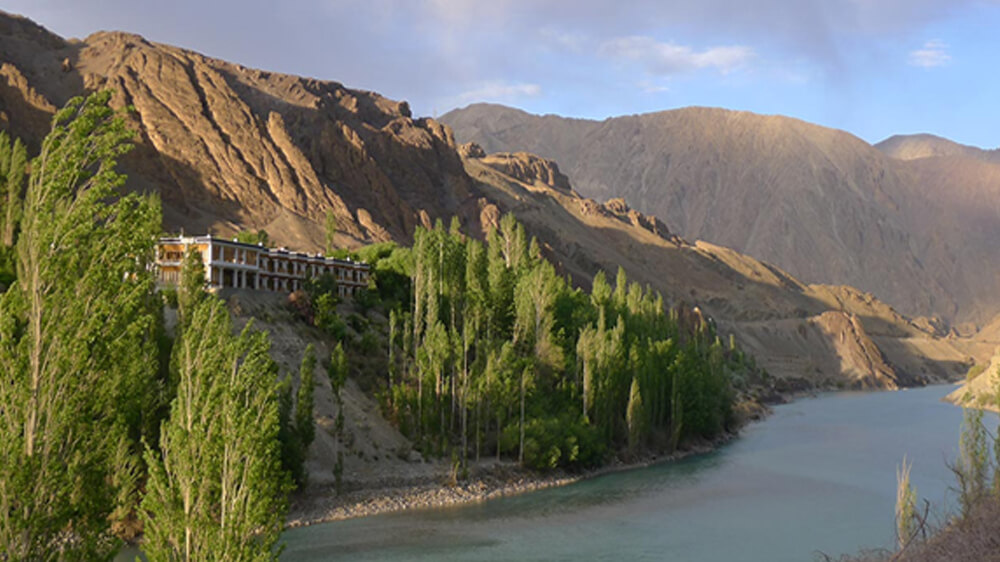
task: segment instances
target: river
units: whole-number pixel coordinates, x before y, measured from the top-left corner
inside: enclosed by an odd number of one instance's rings
[[[646,468],[606,475],[567,486],[473,505],[406,512],[318,525],[286,531],[284,561],[360,560],[564,560],[801,561],[815,559],[818,551],[834,556],[864,548],[892,546],[896,468],[905,456],[913,462],[912,479],[919,497],[932,501],[932,514],[942,518],[947,506],[954,505],[953,478],[946,464],[956,456],[963,410],[940,401],[954,386],[939,386],[895,392],[829,394],[776,407],[772,416],[745,429],[739,438],[715,452]]]

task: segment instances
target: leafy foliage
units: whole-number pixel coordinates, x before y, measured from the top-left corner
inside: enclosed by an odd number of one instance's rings
[[[416,229],[413,249],[404,253],[385,246],[368,250],[376,262],[376,288],[382,294],[382,262],[388,260],[409,276],[412,296],[390,313],[388,408],[403,430],[432,454],[459,447],[461,461],[490,452],[515,455],[524,464],[538,468],[579,467],[600,462],[606,453],[678,446],[692,439],[710,439],[732,427],[732,374],[753,369],[735,346],[725,349],[701,314],[681,307],[667,310],[662,297],[629,281],[621,269],[612,288],[602,271],[595,278],[589,295],[559,276],[513,216],[506,215],[483,243],[462,235],[455,220],[447,229],[439,221],[433,229]]]
[[[255,231],[242,231],[237,234],[236,239],[240,243],[260,245],[266,248],[271,247],[271,242],[270,237],[267,231],[263,229]]]
[[[0,299],[0,451],[0,549],[13,559],[104,559],[117,548],[107,534],[109,519],[119,520],[136,507],[141,469],[140,438],[155,440],[157,404],[162,400],[164,382],[158,378],[158,300],[153,293],[153,245],[160,226],[160,209],[156,199],[118,192],[125,178],[113,170],[118,157],[128,151],[131,134],[121,117],[108,107],[110,92],[100,92],[85,98],[73,98],[53,119],[53,126],[33,163],[16,227],[17,280]],[[8,197],[5,217],[9,228],[12,207]]]
[[[300,368],[299,384],[293,400],[291,378],[284,378],[279,384],[279,411],[280,427],[278,437],[281,444],[281,462],[285,471],[289,473],[296,487],[301,488],[307,483],[307,473],[304,465],[307,455],[308,449],[315,437],[315,420],[313,415],[314,401],[314,371],[316,367],[315,347],[310,343],[305,350]]]
[[[269,356],[270,343],[265,333],[253,332],[249,324],[238,337],[233,335],[231,322],[223,301],[208,296],[193,308],[174,351],[178,373],[178,385],[169,420],[163,424],[159,450],[147,449],[144,457],[149,467],[148,490],[142,502],[145,530],[144,553],[152,560],[276,560],[275,545],[282,529],[288,483],[280,461],[279,431],[280,423],[276,384],[277,367]]]

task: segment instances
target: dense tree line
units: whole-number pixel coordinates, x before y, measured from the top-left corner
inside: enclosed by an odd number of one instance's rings
[[[305,349],[298,384],[280,374],[269,354],[268,336],[249,327],[235,334],[225,303],[206,293],[201,256],[188,254],[176,296],[178,320],[172,335],[165,328],[162,296],[155,291],[153,257],[162,215],[157,198],[121,191],[125,178],[114,170],[131,136],[121,115],[108,107],[108,91],[70,101],[53,119],[53,129],[30,164],[23,144],[0,137],[0,559],[109,559],[120,543],[114,536],[145,530],[144,550],[151,560],[275,559],[289,488],[305,483],[304,459],[315,432],[312,410],[315,351]],[[747,368],[738,349],[722,347],[710,323],[684,308],[669,309],[661,297],[618,274],[613,287],[600,272],[587,294],[560,276],[511,215],[482,242],[462,235],[455,220],[449,228],[417,229],[412,250],[384,243],[360,250],[359,257],[373,264],[379,284],[354,299],[363,310],[380,301],[388,310],[388,356],[384,402],[391,417],[427,451],[468,459],[504,454],[537,468],[586,466],[602,462],[610,455],[676,447],[690,439],[714,437],[731,425],[731,374]],[[346,329],[336,312],[335,282],[318,278],[309,284],[312,322],[341,340]],[[338,344],[327,363],[337,405],[349,371],[347,352]],[[331,218],[327,225],[331,242],[337,226]],[[335,430],[343,434],[342,412]]]
[[[200,256],[188,255],[177,296],[179,322],[173,340],[164,328],[162,296],[155,291],[154,250],[162,219],[158,199],[120,190],[126,178],[115,171],[116,161],[131,147],[123,115],[109,108],[110,91],[72,100],[53,117],[52,129],[30,165],[23,145],[0,134],[0,560],[109,560],[121,544],[118,537],[145,530],[144,550],[150,560],[273,560],[292,477],[301,483],[304,452],[313,436],[311,371],[316,359],[306,352],[301,385],[294,394],[271,360],[267,335],[248,328],[235,335],[225,303],[205,293]]]
[[[33,162],[22,199],[9,192],[3,208],[5,217],[19,217],[14,226],[16,279],[0,300],[0,510],[0,548],[14,559],[78,558],[97,559],[107,556],[111,543],[105,535],[109,518],[120,519],[135,508],[142,463],[142,439],[153,440],[157,421],[151,417],[162,397],[157,344],[158,312],[150,266],[160,218],[157,200],[116,192],[125,179],[114,171],[115,159],[126,150],[129,131],[107,106],[108,93],[73,100],[53,118],[53,128]]]
[[[382,245],[358,254],[374,264],[380,297],[398,299],[400,288],[409,289],[409,299],[389,312],[389,367],[385,382],[387,410],[403,431],[430,452],[443,454],[451,449],[463,460],[506,454],[536,468],[577,467],[600,463],[610,454],[675,448],[692,439],[711,439],[731,427],[733,394],[729,377],[735,372],[751,369],[739,350],[722,346],[710,322],[684,307],[669,309],[660,295],[629,281],[620,269],[613,286],[598,272],[589,295],[558,274],[514,217],[508,214],[483,242],[460,234],[456,219],[447,230],[440,222],[432,229],[416,229],[412,250]],[[391,278],[391,288],[381,286],[385,277]],[[408,284],[398,279],[405,271]]]

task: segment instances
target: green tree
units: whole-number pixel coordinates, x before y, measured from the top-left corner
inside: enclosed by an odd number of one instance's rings
[[[14,245],[22,212],[25,180],[28,157],[26,148],[19,138],[12,143],[6,133],[0,132],[0,246],[9,248]]]
[[[646,429],[646,413],[642,398],[638,379],[633,377],[629,393],[629,399],[626,413],[626,417],[629,439],[628,437],[629,450],[634,452],[637,448],[645,435]]]
[[[348,366],[346,355],[342,343],[338,343],[331,353],[328,374],[337,407],[337,416],[335,424],[335,431],[338,442],[337,460],[334,468],[335,488],[338,494],[342,491],[343,463],[343,456],[340,447],[344,440],[344,427],[345,419],[343,410],[344,408],[342,392],[347,380]]]
[[[192,246],[188,248],[181,266],[181,279],[178,289],[178,311],[180,324],[183,328],[187,323],[187,317],[204,299],[208,295],[205,290],[206,280],[203,257],[198,249]]]
[[[314,346],[310,343],[306,348],[300,366],[299,386],[293,398],[291,377],[285,377],[280,381],[278,390],[280,427],[278,437],[281,447],[281,463],[284,469],[291,477],[296,487],[301,489],[307,482],[307,473],[305,469],[305,463],[308,453],[308,449],[315,437],[315,420],[313,415],[314,401],[314,371],[317,363]]]
[[[110,518],[118,518],[135,507],[141,460],[139,442],[142,433],[151,438],[157,424],[153,416],[162,393],[162,381],[157,380],[156,300],[152,272],[154,241],[161,225],[158,202],[135,194],[122,195],[118,190],[125,178],[114,170],[117,158],[128,150],[131,135],[122,118],[107,106],[111,92],[100,92],[85,98],[74,98],[53,117],[53,126],[31,168],[17,242],[18,264],[17,281],[0,299],[0,423],[0,549],[12,559],[103,559],[117,547],[105,538]]]
[[[262,228],[256,231],[241,231],[237,234],[236,239],[240,243],[260,245],[264,247],[271,247],[271,241],[268,232]]]
[[[329,210],[326,212],[324,225],[325,231],[325,245],[326,255],[332,255],[336,248],[335,243],[335,239],[338,228],[338,223],[337,218],[333,210]]]
[[[969,408],[964,411],[963,426],[959,444],[959,456],[952,469],[957,478],[959,487],[959,501],[963,516],[969,514],[973,508],[985,495],[991,485],[990,454],[987,431],[982,421],[983,411],[975,408]]]
[[[316,365],[315,349],[312,343],[306,347],[300,368],[300,377],[295,410],[295,424],[302,441],[303,447],[307,450],[315,438],[315,420],[313,412],[314,404],[314,372]]]
[[[281,468],[278,435],[280,422],[275,384],[277,369],[269,354],[269,341],[265,333],[253,332],[250,324],[235,337],[224,301],[208,297],[191,312],[191,321],[175,347],[180,377],[169,420],[163,423],[159,452],[147,448],[145,458],[150,470],[147,491],[142,503],[145,534],[143,549],[149,560],[277,560],[276,544],[282,530],[288,485],[285,473]]]

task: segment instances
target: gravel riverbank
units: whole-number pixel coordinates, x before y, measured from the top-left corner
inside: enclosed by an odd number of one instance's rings
[[[731,434],[710,443],[704,443],[669,455],[645,457],[635,462],[616,462],[601,468],[580,473],[553,472],[544,474],[522,469],[511,463],[484,462],[473,467],[469,479],[450,483],[447,470],[442,470],[439,476],[408,481],[404,479],[387,479],[347,483],[349,489],[338,495],[332,486],[313,486],[293,498],[287,525],[291,528],[320,523],[415,509],[425,509],[480,502],[569,484],[608,473],[639,468],[658,463],[673,461],[690,455],[707,453],[736,436]]]

